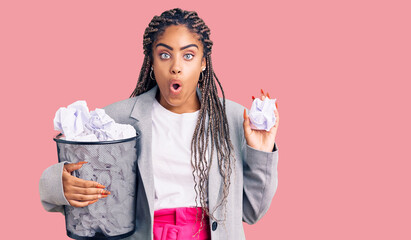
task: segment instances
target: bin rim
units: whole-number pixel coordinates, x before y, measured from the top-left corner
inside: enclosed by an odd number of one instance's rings
[[[76,141],[60,139],[59,137],[60,137],[64,134],[60,133],[53,138],[54,141],[58,143],[70,144],[81,145],[104,145],[111,144],[122,143],[132,141],[140,137],[140,135],[138,131],[136,131],[136,136],[129,138],[116,140],[104,141]]]

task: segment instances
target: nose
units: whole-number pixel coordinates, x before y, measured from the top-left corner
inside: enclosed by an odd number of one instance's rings
[[[171,69],[170,69],[172,74],[177,74],[181,73],[182,68],[181,66],[181,62],[179,60],[175,59],[172,64]]]

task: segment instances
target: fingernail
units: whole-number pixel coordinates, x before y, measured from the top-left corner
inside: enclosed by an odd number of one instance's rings
[[[99,188],[107,188],[103,185],[99,184],[98,183],[96,187]]]
[[[112,193],[107,190],[103,190],[102,193],[104,195],[109,195]]]
[[[79,164],[84,164],[89,162],[83,161],[76,163]]]
[[[261,92],[264,96],[264,92],[261,88]]]
[[[270,98],[271,98],[268,92],[267,93],[267,97]]]
[[[244,111],[243,116],[245,120],[246,118],[246,109],[244,109]]]
[[[99,198],[104,198],[108,197],[108,195],[100,195]]]
[[[252,96],[252,100],[256,99],[254,98],[256,97]]]
[[[87,204],[89,205],[94,203],[98,201],[98,199],[96,200],[91,201]]]

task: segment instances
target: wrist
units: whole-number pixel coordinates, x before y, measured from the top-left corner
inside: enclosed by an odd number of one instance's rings
[[[251,145],[247,143],[251,148],[261,151],[268,152],[273,152],[277,150],[276,145],[275,147],[275,143],[273,143],[273,144],[269,146],[265,145],[261,145],[255,146],[257,145]]]

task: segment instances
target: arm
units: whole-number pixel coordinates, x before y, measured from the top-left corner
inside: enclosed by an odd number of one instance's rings
[[[279,123],[279,116],[277,108],[273,110],[276,117],[276,123],[269,131],[261,130],[251,130],[249,119],[245,109],[244,108],[243,124],[242,149],[242,153],[244,157],[243,164],[243,221],[252,224],[256,223],[260,219],[261,219],[268,210],[277,188],[278,182],[277,168],[278,160],[278,151],[275,143],[275,139]],[[262,100],[266,97],[261,89],[262,95],[263,93]]]
[[[110,192],[103,189],[106,187],[94,181],[85,180],[78,178],[72,175],[72,172],[81,168],[83,164],[88,162],[69,163],[65,161],[60,163],[52,165],[44,171],[40,179],[39,188],[41,201],[46,211],[53,212],[59,212],[64,213],[63,206],[61,205],[69,205],[75,207],[85,207],[98,201],[99,199],[107,197]]]
[[[277,170],[278,156],[278,152],[275,144],[273,152],[264,152],[251,147],[244,142],[243,153],[245,157],[243,163],[243,215],[243,221],[249,224],[254,224],[263,217],[268,210],[277,188],[278,182]]]
[[[39,186],[40,198],[44,209],[49,212],[59,212],[64,213],[63,205],[70,205],[64,195],[63,187],[62,178],[63,169],[65,162],[61,162],[53,165],[44,170],[40,179]]]

